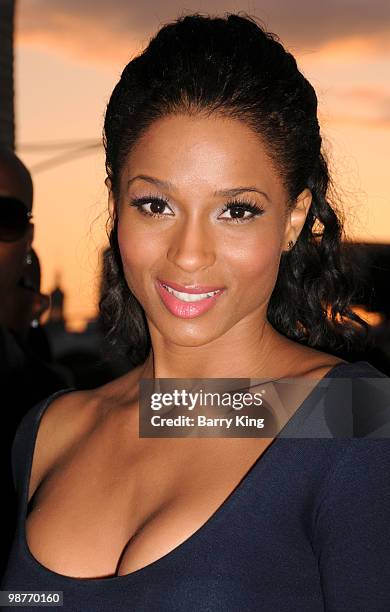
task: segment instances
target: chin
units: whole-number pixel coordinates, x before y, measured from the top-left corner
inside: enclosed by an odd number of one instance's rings
[[[220,331],[216,331],[215,326],[207,325],[207,330],[205,324],[202,328],[201,318],[178,321],[173,330],[173,324],[155,325],[164,340],[170,343],[185,347],[200,347],[206,345],[215,340],[224,332]],[[179,325],[182,321],[183,326]]]

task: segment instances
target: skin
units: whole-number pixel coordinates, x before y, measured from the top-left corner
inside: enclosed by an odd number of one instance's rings
[[[277,276],[281,255],[289,240],[296,242],[311,204],[311,192],[306,189],[298,196],[294,210],[286,214],[287,197],[280,177],[270,161],[264,143],[241,122],[219,118],[175,116],[156,121],[129,154],[121,174],[119,200],[115,199],[108,180],[110,215],[118,217],[118,238],[126,281],[145,310],[152,341],[152,352],[144,364],[98,389],[64,394],[51,403],[43,415],[35,445],[28,496],[35,502],[26,522],[26,538],[31,553],[43,566],[66,576],[97,578],[127,575],[158,560],[188,539],[205,524],[270,445],[273,438],[140,438],[138,434],[138,383],[141,377],[227,378],[305,376],[318,380],[339,360],[333,356],[292,342],[273,329],[266,318],[266,310]],[[180,319],[171,314],[161,302],[153,283],[157,277],[183,284],[196,283],[227,287],[225,293],[211,310],[193,319]],[[220,220],[232,216],[221,212],[229,198],[212,196],[215,190],[254,185],[269,195],[269,202],[259,193],[244,193],[239,197],[264,207],[264,214],[244,224]],[[168,218],[147,217],[130,205],[130,199],[147,195],[165,196],[169,202]],[[140,173],[173,183],[174,189],[162,189],[139,178],[128,187],[128,181]],[[291,408],[297,408],[304,398],[289,397]]]
[[[286,215],[288,197],[276,168],[272,164],[265,145],[255,133],[242,122],[220,117],[188,117],[183,115],[166,117],[154,123],[130,153],[122,172],[119,201],[116,202],[108,181],[110,215],[118,215],[118,241],[127,283],[145,310],[152,341],[152,352],[145,364],[141,375],[149,377],[216,377],[275,376],[288,374],[290,361],[298,354],[315,358],[319,351],[305,350],[280,334],[270,325],[266,317],[267,306],[276,282],[281,256],[289,241],[296,242],[303,226],[311,203],[311,192],[306,188],[297,198],[295,208]],[[156,277],[184,284],[196,283],[227,288],[211,310],[193,319],[181,319],[171,314],[162,303],[154,286]],[[229,212],[220,213],[230,198],[213,196],[214,191],[235,188],[239,186],[255,186],[268,195],[269,201],[259,193],[243,192],[238,198],[264,207],[264,213],[247,222],[236,223]],[[164,218],[147,217],[129,204],[132,199],[150,195],[167,197],[170,209],[163,210]],[[173,184],[173,189],[162,189],[143,179],[130,180],[141,173]]]
[[[15,306],[19,299],[24,299],[25,290],[18,287],[18,282],[24,272],[25,258],[31,247],[34,235],[34,224],[30,222],[24,235],[19,240],[12,242],[0,242],[0,324],[10,328]],[[9,151],[0,151],[0,194],[14,197],[20,199],[31,212],[33,197],[33,188],[30,174],[24,165],[14,153]]]

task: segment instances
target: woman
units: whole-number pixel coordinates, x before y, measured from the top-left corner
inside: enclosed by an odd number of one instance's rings
[[[20,496],[19,523],[2,588],[63,591],[65,610],[386,610],[390,601],[389,539],[388,532],[390,447],[387,440],[246,438],[144,438],[138,436],[139,384],[142,379],[243,378],[317,380],[341,377],[386,377],[364,360],[353,365],[331,353],[355,346],[365,323],[349,309],[354,282],[341,253],[341,221],[327,198],[329,178],[316,115],[317,99],[312,87],[298,70],[294,58],[252,19],[229,13],[225,19],[194,14],[163,27],[140,56],[129,62],[112,94],[105,117],[104,134],[111,229],[111,250],[100,307],[112,343],[124,348],[134,365],[133,371],[93,391],[62,390],[32,410],[19,429],[13,448],[15,480]],[[295,403],[295,412],[307,404],[309,396]]]

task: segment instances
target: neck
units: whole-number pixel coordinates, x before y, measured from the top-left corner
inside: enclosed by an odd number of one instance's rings
[[[271,378],[288,369],[288,363],[283,361],[284,350],[290,341],[276,331],[266,320],[258,329],[246,330],[251,333],[243,334],[243,330],[230,330],[227,335],[205,345],[197,346],[184,346],[166,342],[166,340],[151,333],[152,341],[152,349],[142,368],[142,377],[149,378]]]

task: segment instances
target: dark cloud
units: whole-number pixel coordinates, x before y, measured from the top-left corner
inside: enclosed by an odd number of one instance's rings
[[[104,59],[105,49],[110,48],[110,56],[116,47],[121,50],[126,45],[146,43],[149,37],[155,33],[162,24],[175,19],[181,14],[196,12],[218,15],[228,12],[246,11],[261,20],[267,29],[279,35],[283,42],[294,51],[311,51],[327,43],[350,37],[369,39],[384,39],[390,28],[390,4],[388,0],[329,0],[324,2],[309,0],[249,0],[241,2],[228,0],[180,2],[176,0],[165,0],[159,3],[154,0],[118,0],[114,2],[105,0],[18,0],[18,31],[22,37],[45,37],[58,46],[71,48],[74,42],[73,51],[82,50],[86,53]]]

